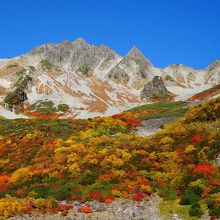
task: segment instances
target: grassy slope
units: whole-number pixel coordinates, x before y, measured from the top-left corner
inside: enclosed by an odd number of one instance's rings
[[[187,102],[179,101],[175,102],[160,102],[149,104],[144,105],[133,108],[127,111],[128,112],[142,112],[146,111],[153,110],[153,112],[149,114],[147,114],[143,117],[140,119],[142,120],[158,118],[164,117],[175,116],[182,116],[186,113],[187,109]]]
[[[73,134],[73,132],[77,126],[69,119],[65,119],[49,120],[51,119],[45,120],[38,120],[20,119],[16,119],[12,120],[8,119],[0,119],[0,135],[6,135],[11,133],[19,135],[27,133],[32,133],[37,130],[38,131],[43,132],[45,135],[45,139],[48,135],[50,139],[51,138],[60,138],[67,139],[72,132]],[[76,128],[80,130],[80,127]]]

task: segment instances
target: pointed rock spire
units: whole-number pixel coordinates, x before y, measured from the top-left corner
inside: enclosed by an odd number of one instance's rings
[[[144,88],[141,93],[141,99],[144,100],[148,100],[156,98],[160,98],[160,96],[168,96],[169,94],[169,92],[166,87],[161,77],[159,76],[155,76],[152,81],[151,81],[144,86]]]
[[[147,63],[149,65],[153,66],[153,65],[143,54],[136,46],[133,46],[130,51],[129,51],[125,57],[127,57],[127,56],[136,60],[138,60],[144,62],[145,64]]]

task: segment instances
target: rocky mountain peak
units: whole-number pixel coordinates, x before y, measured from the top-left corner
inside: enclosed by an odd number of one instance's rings
[[[220,82],[220,59],[209,65],[206,69],[200,70],[195,70],[188,66],[180,64],[171,65],[163,69],[155,67],[141,52],[137,47],[133,46],[129,52],[123,57],[119,56],[117,53],[107,46],[103,45],[91,45],[82,38],[79,38],[72,42],[65,40],[59,43],[48,43],[35,48],[26,54],[9,60],[0,60],[0,88],[2,96],[2,100],[9,90],[13,91],[15,83],[19,78],[18,73],[25,69],[30,74],[33,80],[30,84],[27,91],[28,102],[33,105],[36,101],[45,99],[52,100],[56,105],[60,102],[67,103],[70,107],[77,108],[77,112],[82,116],[107,114],[118,109],[124,108],[128,105],[136,103],[144,103],[141,101],[170,100],[176,93],[176,100],[185,100],[200,92],[217,84]],[[84,108],[84,110],[79,109]]]
[[[73,40],[73,43],[77,43],[82,44],[83,43],[87,43],[85,39],[81,37],[77,38],[74,42]]]
[[[132,46],[132,47],[128,53],[133,54],[142,54],[139,49],[135,46]]]
[[[75,71],[80,69],[85,68],[92,71],[104,60],[108,58],[111,62],[114,57],[118,58],[119,56],[110,48],[106,46],[102,45],[98,46],[89,45],[83,38],[79,38],[74,41],[70,42],[66,40],[56,44],[45,44],[41,46],[37,47],[29,52],[26,56],[28,60],[29,60],[33,60],[33,56],[35,61],[39,63],[43,60],[47,60],[56,66],[68,68],[68,70]],[[106,66],[108,67],[107,63],[101,67]],[[29,59],[29,55],[31,58]]]
[[[137,61],[142,61],[146,66],[146,64],[152,66],[152,64],[143,54],[136,46],[133,46],[130,51],[129,51],[125,57],[125,58],[127,57],[129,59],[133,59]]]
[[[81,38],[77,38],[76,40],[72,42],[73,47],[80,47],[78,48],[83,47],[88,47],[92,46],[88,43],[87,42],[85,39]]]
[[[152,63],[147,59],[146,58],[134,45],[132,48],[121,60],[108,74],[109,78],[112,78],[121,80],[126,82],[131,81],[129,82],[134,82],[138,79],[148,79],[150,74],[153,67]]]

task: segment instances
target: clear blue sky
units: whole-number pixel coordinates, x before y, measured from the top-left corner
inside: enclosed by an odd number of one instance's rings
[[[193,67],[199,69],[204,67],[220,57],[220,0],[2,0],[0,3],[0,58],[13,57],[25,53],[34,47],[49,42],[58,42],[65,39],[72,41],[79,37],[82,37],[92,44],[105,44],[109,46],[121,55],[125,55],[130,49],[135,44],[153,64],[159,67],[164,67],[170,64],[177,63],[182,63]]]

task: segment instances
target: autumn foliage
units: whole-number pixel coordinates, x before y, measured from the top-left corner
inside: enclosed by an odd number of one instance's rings
[[[194,170],[194,172],[199,173],[201,173],[207,175],[213,173],[214,171],[211,165],[209,164],[196,164]]]
[[[200,202],[206,204],[211,215],[220,216],[218,205],[219,201],[219,181],[220,177],[218,168],[214,162],[220,152],[220,135],[219,131],[220,123],[218,114],[220,109],[219,98],[197,107],[193,107],[184,117],[166,126],[158,133],[149,137],[142,137],[134,132],[138,126],[142,126],[141,119],[150,114],[155,114],[156,110],[148,109],[128,112],[104,118],[99,117],[83,120],[49,118],[43,118],[8,120],[0,120],[0,215],[2,219],[15,215],[29,213],[33,211],[46,212],[62,212],[65,216],[71,207],[58,204],[53,201],[72,200],[78,200],[86,205],[79,211],[89,213],[93,211],[91,207],[87,206],[85,201],[96,200],[108,204],[118,198],[127,198],[139,203],[152,193],[156,193],[167,200],[180,199],[181,205],[193,205],[199,209]]]

